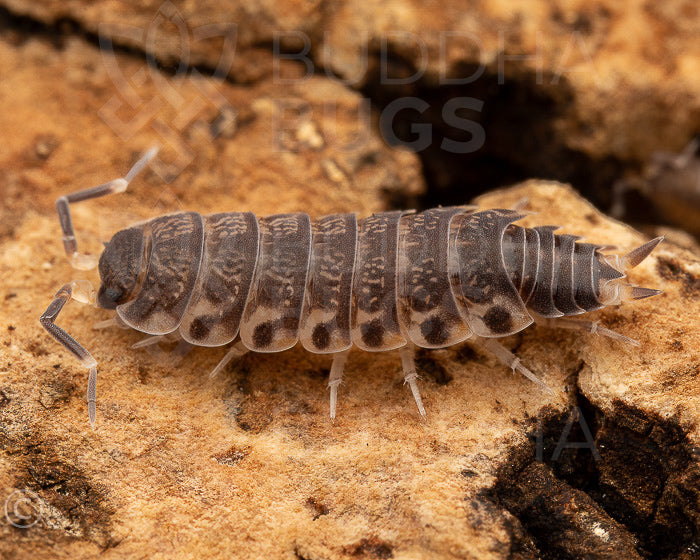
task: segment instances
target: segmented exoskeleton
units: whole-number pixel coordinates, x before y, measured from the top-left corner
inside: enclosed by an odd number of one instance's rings
[[[420,213],[395,211],[378,213],[358,221],[354,214],[336,214],[312,220],[306,213],[284,214],[257,218],[251,212],[226,212],[204,216],[195,212],[180,212],[145,221],[114,234],[98,261],[102,283],[96,297],[86,285],[75,282],[63,286],[40,320],[48,332],[89,367],[88,399],[91,424],[95,421],[96,362],[87,351],[53,322],[68,298],[95,302],[98,307],[116,310],[116,317],[107,324],[121,324],[153,336],[134,346],[144,346],[176,333],[185,347],[234,345],[211,374],[218,372],[232,358],[248,351],[277,353],[300,342],[307,351],[334,354],[330,377],[331,417],[335,417],[337,390],[349,349],[354,345],[367,352],[400,349],[406,383],[410,385],[421,415],[425,413],[418,390],[413,347],[442,348],[475,336],[501,361],[546,388],[544,384],[495,339],[521,331],[536,319],[569,328],[580,328],[634,343],[630,339],[589,322],[556,319],[598,309],[604,306],[655,295],[658,291],[621,284],[625,270],[641,262],[662,239],[653,240],[622,257],[602,254],[603,246],[577,242],[577,236],[555,234],[552,226],[525,228],[513,224],[523,215],[511,209],[482,210],[467,206],[430,209]],[[78,253],[67,204],[124,190],[128,183],[155,153],[151,151],[123,178],[57,200],[66,251],[77,266],[90,267],[90,259]]]

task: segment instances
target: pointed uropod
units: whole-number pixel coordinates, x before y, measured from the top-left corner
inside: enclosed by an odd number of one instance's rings
[[[628,270],[633,268],[640,264],[646,257],[650,255],[653,250],[663,241],[664,237],[660,236],[640,246],[623,256],[621,262],[623,270]]]

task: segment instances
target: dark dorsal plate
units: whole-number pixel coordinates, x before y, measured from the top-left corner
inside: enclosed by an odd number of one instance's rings
[[[460,315],[450,287],[449,268],[449,241],[450,225],[454,217],[469,210],[463,207],[434,208],[421,213],[403,216],[400,223],[398,274],[398,301],[400,318],[408,337],[417,345],[427,348],[440,348],[461,342],[470,336],[471,332]]]
[[[581,237],[573,235],[564,234],[555,236],[555,246],[559,256],[558,267],[555,272],[558,276],[558,281],[556,291],[554,297],[554,303],[557,309],[566,315],[571,315],[580,314],[586,312],[575,301],[574,253],[576,241]]]
[[[453,286],[453,293],[463,315],[469,326],[476,335],[484,337],[495,337],[508,335],[519,331],[531,324],[533,320],[526,308],[505,267],[502,252],[502,240],[504,231],[510,223],[522,217],[519,213],[509,210],[494,209],[456,217],[454,223],[458,228],[454,246],[459,282]]]
[[[338,352],[348,349],[352,344],[350,330],[352,283],[358,234],[356,214],[338,214],[321,217],[313,223],[312,251],[304,305],[302,313],[299,337],[304,348],[315,353],[327,353]]]
[[[557,260],[554,232],[559,226],[541,226],[534,228],[538,233],[540,241],[539,264],[535,288],[527,304],[529,308],[541,316],[551,318],[564,315],[554,304],[554,295],[557,289],[558,276],[555,272]]]
[[[150,237],[150,254],[147,259],[147,271],[144,281],[134,299],[117,307],[118,316],[129,326],[147,334],[160,335],[169,333],[178,328],[194,290],[199,272],[202,258],[204,234],[203,217],[194,211],[158,217],[144,224],[144,237]]]
[[[602,308],[603,306],[598,297],[598,287],[595,278],[598,267],[598,261],[597,252],[598,246],[590,243],[575,243],[573,258],[574,276],[574,282],[575,290],[574,295],[577,305],[586,311],[591,311]]]
[[[310,218],[306,213],[273,215],[259,219],[260,231],[260,250],[252,288],[244,312],[240,332],[241,341],[248,349],[259,352],[275,352],[290,348],[297,342],[299,326],[306,285],[311,245],[311,229]]]
[[[529,228],[525,228],[525,258],[523,266],[523,276],[521,282],[520,293],[524,302],[528,302],[535,288],[540,262],[539,256],[540,246],[539,234],[535,229]]]
[[[511,280],[518,291],[520,291],[525,273],[525,266],[527,246],[526,239],[526,230],[522,227],[511,224],[506,227],[503,237],[502,246],[502,250],[504,261],[506,268],[509,272]]]
[[[351,335],[353,343],[361,349],[368,351],[381,351],[393,349],[405,345],[406,341],[402,335],[398,319],[396,303],[396,282],[399,222],[403,212],[394,211],[374,214],[360,221],[359,226],[356,266],[353,282],[353,301],[351,321]]]
[[[219,346],[231,342],[238,334],[243,312],[251,286],[258,256],[259,230],[256,218],[253,213],[230,212],[210,215],[205,217],[205,248],[198,283],[179,329],[181,336],[190,343],[202,346]]]

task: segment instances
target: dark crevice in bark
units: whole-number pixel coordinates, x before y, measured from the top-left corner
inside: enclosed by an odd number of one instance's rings
[[[185,65],[173,56],[167,60],[156,56],[152,53],[148,52],[137,46],[126,44],[118,38],[103,36],[87,28],[78,20],[67,17],[60,18],[50,23],[43,22],[30,16],[13,13],[5,7],[0,6],[0,36],[12,44],[18,46],[33,38],[40,38],[45,40],[58,50],[62,50],[69,39],[74,38],[80,38],[90,45],[100,50],[108,49],[117,54],[144,61],[152,67],[168,76],[173,76],[196,72],[204,76],[214,77],[236,83],[235,76],[222,75],[216,67],[206,64],[195,64]]]
[[[610,186],[622,173],[625,163],[611,157],[595,160],[583,153],[568,148],[557,127],[558,121],[572,103],[573,92],[562,77],[554,87],[547,85],[554,77],[513,69],[501,78],[489,69],[471,83],[460,85],[439,85],[422,78],[403,84],[390,83],[382,77],[379,52],[370,48],[367,72],[364,79],[347,87],[356,88],[369,99],[379,115],[377,125],[388,144],[415,150],[422,164],[428,191],[418,205],[424,208],[438,205],[461,204],[486,191],[533,178],[551,179],[570,183],[586,197],[605,210],[610,207]],[[51,23],[45,23],[28,16],[14,14],[6,8],[0,8],[0,32],[17,45],[33,37],[42,37],[60,49],[68,38],[78,36],[97,48],[101,48],[100,37],[75,19],[63,18]],[[142,49],[122,42],[115,37],[112,47],[116,53],[144,60],[168,75],[196,71],[202,74],[238,83],[235,75],[220,76],[214,66],[200,65],[185,66],[177,60],[160,60]],[[389,48],[384,66],[387,75],[391,78],[416,75],[412,62],[403,59]],[[317,74],[332,77],[333,71],[318,64],[313,49],[307,56]],[[391,207],[415,205],[415,200],[403,200],[399,194],[386,202]],[[474,74],[477,66],[466,61],[458,73],[462,76]],[[245,48],[274,50],[272,42],[263,41]],[[284,54],[297,53],[298,49],[281,44],[275,46]],[[387,118],[393,104],[402,107],[392,118]],[[411,107],[410,97],[417,100],[421,107]],[[454,147],[468,152],[456,153]]]
[[[540,419],[533,421],[532,443],[515,451],[498,474],[498,480],[488,497],[515,516],[532,538],[543,558],[643,558],[654,559],[693,558],[700,553],[700,513],[697,508],[700,497],[700,470],[696,454],[683,431],[673,419],[665,419],[618,401],[613,402],[613,412],[605,413],[594,405],[578,389],[575,402],[581,416],[572,423],[569,412],[562,414],[550,409],[543,410]],[[557,458],[556,450],[564,442],[586,442],[585,425],[589,430],[599,456],[595,456],[590,447],[563,448]],[[570,433],[563,435],[568,421],[571,425]]]
[[[580,193],[603,209],[610,207],[610,186],[622,173],[626,164],[612,157],[596,160],[581,152],[570,149],[558,129],[560,120],[573,102],[573,92],[563,78],[556,87],[545,87],[553,78],[546,75],[538,77],[534,72],[514,70],[499,78],[498,74],[488,69],[471,83],[460,85],[436,85],[423,79],[407,84],[388,84],[381,78],[381,70],[375,57],[361,92],[370,98],[380,112],[393,109],[401,104],[402,99],[415,98],[425,103],[398,111],[392,123],[386,123],[380,130],[390,144],[414,148],[421,160],[428,189],[422,203],[423,207],[464,203],[484,192],[533,178],[548,179],[571,183]],[[412,76],[415,72],[410,63],[395,55],[386,64],[390,76]],[[459,75],[469,76],[477,70],[466,67]]]
[[[522,552],[530,549],[530,537],[543,558],[609,557],[688,558],[700,556],[700,516],[697,505],[700,500],[700,472],[697,449],[693,449],[678,423],[616,401],[611,412],[599,410],[578,390],[575,402],[591,434],[601,458],[597,459],[590,448],[564,448],[556,459],[552,459],[570,415],[544,409],[541,420],[541,438],[514,450],[510,461],[503,467],[491,492],[481,497],[511,512],[528,533],[513,541],[524,543]],[[388,143],[409,148],[422,132],[428,143],[416,152],[421,159],[428,190],[421,204],[425,207],[465,202],[484,191],[534,177],[554,179],[571,183],[585,196],[603,208],[609,207],[609,186],[621,173],[626,164],[611,157],[598,160],[568,148],[556,124],[572,102],[572,93],[563,80],[557,89],[543,88],[534,73],[514,72],[501,84],[497,75],[488,71],[472,83],[461,85],[434,85],[422,79],[408,84],[387,84],[381,79],[376,53],[361,91],[381,114],[396,100],[416,97],[423,109],[406,104],[392,119],[379,122]],[[103,496],[84,481],[71,466],[41,462],[39,453],[19,485],[52,494],[68,513],[78,511],[71,495],[87,496],[94,502],[81,523],[92,526],[100,519],[110,519],[111,512]],[[0,33],[14,45],[38,36],[61,49],[68,38],[77,36],[99,49],[100,37],[75,20],[64,18],[49,24],[0,8]],[[116,43],[113,48],[118,53],[144,60],[170,75],[182,69],[176,64],[157,60],[140,49]],[[467,143],[474,139],[469,123],[477,123],[483,131],[484,145],[468,153],[454,153],[444,149],[443,140]],[[411,63],[391,54],[392,75],[414,75]],[[444,109],[455,98],[470,98],[481,103],[468,103],[445,119]],[[566,442],[585,442],[583,423],[574,420]],[[199,66],[191,68],[210,76],[215,75],[215,67]],[[377,550],[388,556],[390,549],[379,543]],[[240,426],[260,425],[246,417]],[[539,441],[543,461],[535,460]],[[390,204],[401,206],[402,200],[396,197]],[[370,546],[363,542],[358,551]],[[463,76],[471,70],[465,66]]]

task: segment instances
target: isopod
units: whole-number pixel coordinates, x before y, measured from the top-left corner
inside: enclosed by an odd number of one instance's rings
[[[312,220],[304,213],[282,214],[258,218],[250,212],[228,212],[205,215],[189,211],[160,216],[128,227],[113,236],[98,259],[78,252],[68,204],[122,191],[157,152],[152,148],[123,178],[58,198],[56,203],[66,252],[76,269],[98,268],[102,282],[97,294],[87,280],[64,284],[39,320],[46,330],[89,369],[87,398],[90,423],[95,427],[97,362],[88,351],[54,322],[70,298],[116,312],[115,317],[97,326],[124,325],[151,336],[134,346],[145,346],[176,335],[182,347],[232,345],[211,374],[217,374],[230,360],[247,352],[280,352],[299,342],[310,352],[333,354],[329,379],[331,419],[335,418],[338,389],[349,350],[353,345],[368,352],[399,349],[404,375],[422,417],[425,413],[418,387],[414,356],[415,347],[443,348],[474,337],[503,363],[548,390],[547,386],[496,339],[523,330],[536,320],[550,325],[585,330],[635,344],[631,339],[591,322],[566,318],[610,305],[657,295],[660,291],[621,283],[626,271],[643,261],[663,238],[656,238],[622,256],[602,253],[607,247],[581,242],[575,235],[555,234],[553,226],[526,228],[513,224],[524,215],[509,209],[479,210],[473,206],[441,207],[419,213],[399,211],[377,213],[358,221],[355,214],[336,214]]]

